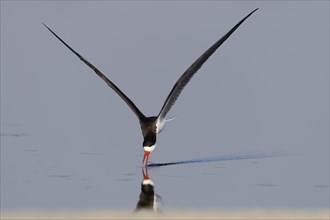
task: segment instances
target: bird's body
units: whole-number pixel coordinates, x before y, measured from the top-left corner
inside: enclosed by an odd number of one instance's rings
[[[231,30],[217,41],[196,60],[182,75],[177,81],[170,92],[165,101],[158,115],[150,117],[146,117],[128,97],[111,81],[99,70],[92,64],[74,50],[47,26],[45,24],[43,25],[70,50],[84,62],[88,66],[118,94],[132,110],[139,120],[141,126],[142,134],[144,139],[143,144],[144,152],[143,164],[146,158],[146,166],[148,163],[148,158],[151,152],[155,149],[156,145],[157,134],[161,132],[164,129],[166,122],[171,119],[165,119],[166,116],[182,91],[183,89],[193,76],[200,68],[204,63],[220,46],[248,17],[254,13],[258,9],[255,9],[234,26]]]

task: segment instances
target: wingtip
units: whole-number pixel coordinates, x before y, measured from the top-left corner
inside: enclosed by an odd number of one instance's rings
[[[257,8],[255,9],[246,16],[243,20],[243,21],[253,14],[253,13],[259,9],[260,8]]]
[[[252,14],[260,8],[257,8],[253,10],[250,14]]]
[[[50,29],[45,23],[41,22],[42,25],[48,29]]]

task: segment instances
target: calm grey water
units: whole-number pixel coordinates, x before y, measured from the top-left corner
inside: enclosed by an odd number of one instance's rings
[[[181,208],[281,208],[316,209],[329,207],[329,1],[307,2],[258,1],[238,2],[125,2],[99,1],[39,2],[1,1],[1,210],[52,209],[135,209],[140,199],[155,192],[167,210]],[[142,166],[142,138],[138,122],[130,110],[115,94],[41,25],[43,21],[72,46],[98,67],[128,95],[146,115],[157,114],[166,96],[181,73],[208,47],[248,13],[258,7],[258,11],[242,25],[209,60],[187,86],[169,115],[177,118],[168,124],[158,138],[158,146],[149,159],[155,165],[148,168],[148,176],[154,183],[154,188],[143,188],[148,194],[140,196],[143,177]]]
[[[38,209],[112,209],[117,208],[134,209],[139,199],[143,177],[141,164],[142,158],[142,148],[140,154],[121,154],[109,146],[104,147],[91,145],[82,150],[82,146],[67,145],[56,143],[45,145],[38,145],[40,139],[20,126],[7,127],[8,133],[3,133],[1,139],[2,143],[1,160],[1,204],[3,210]],[[187,153],[171,157],[158,155],[162,162],[171,162],[178,163],[166,166],[153,166],[148,168],[149,177],[154,181],[154,190],[162,199],[164,209],[191,208],[324,208],[328,207],[329,184],[327,178],[322,175],[322,170],[315,168],[323,166],[322,160],[326,161],[328,156],[278,152],[258,152],[248,153],[244,152],[217,156],[204,154],[204,157],[194,158]],[[151,161],[155,160],[157,156],[151,155]],[[310,161],[316,161],[316,156],[321,164]],[[14,133],[13,129],[21,132]]]

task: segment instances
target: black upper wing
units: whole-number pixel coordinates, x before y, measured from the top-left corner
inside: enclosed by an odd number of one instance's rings
[[[103,80],[120,96],[133,111],[135,114],[139,119],[140,120],[146,117],[143,114],[129,98],[113,83],[99,70],[92,64],[83,57],[78,53],[74,50],[66,43],[56,34],[46,25],[43,22],[43,24],[51,33],[55,35],[56,39],[57,38],[69,49],[77,56],[88,66]]]
[[[166,99],[159,113],[158,117],[161,118],[165,118],[166,115],[174,104],[183,89],[189,81],[193,76],[199,69],[203,64],[217,49],[246,19],[255,12],[255,11],[259,9],[257,8],[250,13],[239,22],[225,35],[215,43],[198,58],[183,74],[177,81],[169,94]]]

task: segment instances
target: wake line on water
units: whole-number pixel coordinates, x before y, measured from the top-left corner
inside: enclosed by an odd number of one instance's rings
[[[223,155],[201,158],[186,160],[170,162],[160,163],[152,163],[148,164],[148,167],[156,167],[173,165],[186,164],[199,163],[203,163],[221,161],[241,160],[252,159],[270,158],[275,157],[279,157],[293,155],[288,153],[282,152],[271,152],[269,153],[259,153],[239,154]]]

